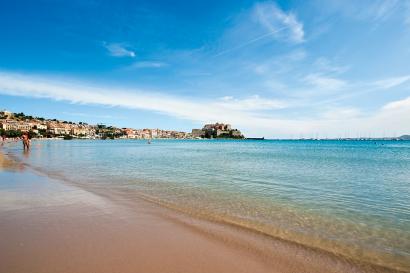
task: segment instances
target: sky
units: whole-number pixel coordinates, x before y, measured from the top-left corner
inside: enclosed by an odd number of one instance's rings
[[[42,117],[136,128],[157,128],[190,131],[206,123],[221,122],[229,123],[249,137],[285,138],[316,137],[370,137],[397,136],[410,133],[410,0],[375,0],[247,1],[243,0],[205,1],[128,1],[72,0],[0,1],[0,108]]]

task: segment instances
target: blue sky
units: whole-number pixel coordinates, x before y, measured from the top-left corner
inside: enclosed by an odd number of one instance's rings
[[[0,108],[41,116],[93,123],[106,123],[122,127],[175,129],[188,131],[209,122],[229,122],[249,136],[282,137],[342,137],[399,135],[410,132],[410,0],[276,1],[102,1],[93,0],[71,1],[44,1],[2,1],[0,12]]]

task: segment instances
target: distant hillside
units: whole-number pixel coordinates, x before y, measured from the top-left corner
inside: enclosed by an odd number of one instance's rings
[[[398,138],[398,139],[403,140],[410,140],[410,135],[403,135]]]

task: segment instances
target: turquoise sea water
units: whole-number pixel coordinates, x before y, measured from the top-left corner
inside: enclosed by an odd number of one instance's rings
[[[130,140],[102,141],[35,141],[29,155],[23,155],[20,146],[9,148],[17,156],[32,166],[51,174],[57,173],[72,181],[104,188],[119,188],[131,191],[157,202],[194,214],[251,228],[271,235],[358,259],[398,269],[410,270],[410,141],[302,141],[186,140],[154,140],[149,146],[146,141]]]

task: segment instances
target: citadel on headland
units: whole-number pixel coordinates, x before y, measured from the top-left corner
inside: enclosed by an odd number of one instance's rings
[[[244,137],[241,132],[237,129],[232,129],[230,124],[216,123],[214,124],[207,124],[201,129],[193,129],[191,134],[193,138],[228,138],[243,139]]]
[[[76,123],[69,121],[65,121],[54,119],[46,119],[39,117],[28,116],[23,113],[13,113],[5,110],[0,112],[0,132],[2,136],[11,137],[19,137],[24,133],[29,133],[30,137],[43,138],[62,138],[69,139],[73,138],[92,139],[181,139],[204,138],[232,138],[239,139],[244,138],[240,131],[236,129],[231,129],[231,125],[219,123],[206,125],[201,129],[193,129],[191,133],[178,131],[157,129],[149,129],[119,128],[112,126],[107,126],[102,124],[92,125],[82,122]]]

